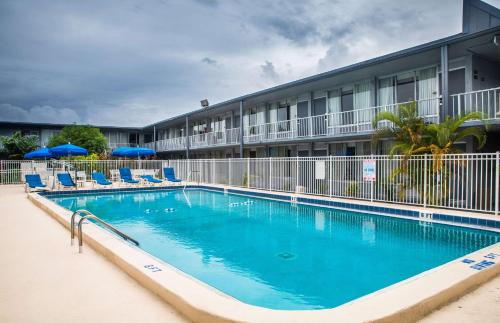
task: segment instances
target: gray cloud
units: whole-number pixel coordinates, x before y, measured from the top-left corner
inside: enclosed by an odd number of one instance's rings
[[[218,65],[218,62],[214,59],[207,57],[206,57],[202,59],[202,62],[209,65],[216,66]]]
[[[289,81],[459,32],[461,5],[457,0],[432,1],[428,0],[394,2],[390,0],[328,1],[321,0],[291,1],[235,1],[220,3],[215,0],[164,0],[137,3],[133,0],[82,1],[48,0],[24,0],[20,1],[0,1],[0,120],[21,120],[57,122],[78,122],[115,125],[143,125],[195,109],[199,106],[199,100],[206,97],[215,103],[282,82]],[[500,4],[500,0],[490,0],[494,4]]]
[[[265,64],[259,66],[261,67],[262,75],[264,78],[269,79],[276,82],[280,79],[279,75],[276,71],[274,66],[272,62],[268,61],[266,61]]]

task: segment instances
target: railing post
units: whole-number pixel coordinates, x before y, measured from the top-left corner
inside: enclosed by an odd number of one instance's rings
[[[374,183],[377,178],[376,174],[377,170],[376,160],[374,158],[373,154],[370,155],[371,159],[375,161],[375,179],[371,181],[370,182],[370,201],[373,202],[374,200]]]
[[[495,215],[499,215],[499,202],[500,176],[500,152],[496,151],[495,166]]]
[[[309,131],[309,136],[312,137],[313,135],[313,129],[312,116],[310,116],[308,117]]]
[[[424,175],[423,183],[424,187],[423,188],[423,207],[425,208],[427,205],[427,154],[425,154],[424,157],[424,168],[423,177]]]

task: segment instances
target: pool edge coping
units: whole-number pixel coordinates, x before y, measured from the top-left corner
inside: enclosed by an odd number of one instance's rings
[[[361,321],[388,322],[406,319],[415,320],[461,296],[497,275],[500,274],[500,266],[498,262],[480,271],[474,270],[460,260],[466,258],[478,262],[484,259],[484,254],[491,253],[500,254],[500,243],[484,248],[452,261],[334,308],[318,310],[273,310],[244,303],[206,285],[187,274],[143,251],[135,248],[96,226],[84,226],[84,243],[95,249],[145,287],[149,289],[191,320],[201,322],[268,321],[280,322],[293,320],[324,321]],[[69,230],[69,218],[72,213],[41,195],[34,193],[29,193],[28,198]],[[160,268],[160,272],[154,273],[143,266],[145,262],[154,264]]]

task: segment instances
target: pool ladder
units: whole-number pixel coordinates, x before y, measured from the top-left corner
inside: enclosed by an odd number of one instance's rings
[[[79,253],[82,253],[83,241],[83,224],[84,220],[88,219],[92,219],[98,222],[111,231],[120,237],[127,241],[131,242],[137,246],[139,246],[139,242],[127,235],[111,225],[96,216],[87,210],[81,209],[74,212],[71,217],[71,245],[73,245],[75,234],[75,218],[77,214],[83,214],[85,215],[79,218],[78,225],[78,235]]]

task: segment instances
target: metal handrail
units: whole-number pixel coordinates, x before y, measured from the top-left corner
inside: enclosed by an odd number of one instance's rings
[[[88,219],[92,219],[98,222],[125,240],[129,241],[133,243],[137,246],[139,246],[139,242],[122,232],[113,226],[104,221],[87,210],[77,210],[72,214],[71,221],[71,244],[73,244],[74,236],[74,219],[77,214],[83,213],[87,214],[79,219],[78,226],[78,235],[79,249],[79,253],[82,253],[83,241],[83,232],[82,227],[84,220]]]
[[[84,209],[79,209],[81,210],[77,210],[72,214],[70,222],[71,224],[71,245],[73,245],[75,233],[74,234],[74,229],[75,225],[74,220],[77,214],[79,214],[83,213],[86,215],[91,215],[93,214],[89,211]]]

